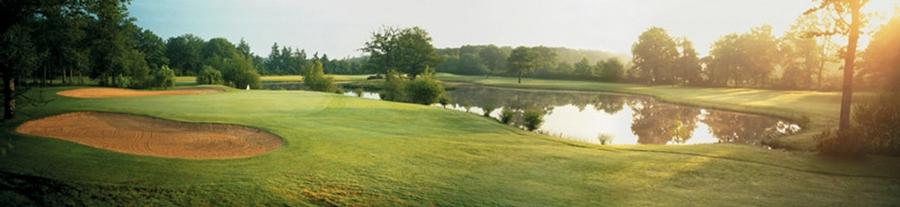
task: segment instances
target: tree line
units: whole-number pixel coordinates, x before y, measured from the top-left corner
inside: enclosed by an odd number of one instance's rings
[[[442,61],[437,67],[437,71],[457,74],[489,76],[493,75],[510,76],[518,76],[521,72],[522,76],[551,79],[600,80],[615,81],[619,80],[624,72],[624,66],[620,59],[624,59],[617,55],[601,51],[589,50],[581,50],[559,47],[538,46],[534,47],[519,47],[515,48],[506,46],[500,47],[493,45],[467,45],[457,48],[448,48],[438,49],[437,53]],[[514,66],[528,66],[527,68],[515,67],[510,67],[511,59]],[[517,49],[516,55],[525,55],[510,59]]]

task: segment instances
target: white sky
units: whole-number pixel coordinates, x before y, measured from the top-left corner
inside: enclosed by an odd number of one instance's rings
[[[139,26],[152,30],[164,38],[191,33],[207,39],[213,37],[225,37],[236,43],[242,38],[249,42],[254,52],[263,56],[267,55],[273,42],[294,47],[305,48],[310,55],[315,51],[326,52],[331,58],[361,55],[358,50],[374,31],[383,26],[421,26],[433,36],[435,47],[455,47],[467,44],[493,44],[510,46],[527,45],[540,45],[602,50],[627,54],[640,33],[652,26],[664,27],[672,36],[685,36],[692,40],[700,53],[705,55],[711,43],[721,36],[730,33],[747,31],[754,26],[770,24],[780,36],[805,9],[814,5],[811,0],[557,0],[447,0],[443,1],[425,0],[322,0],[308,1],[262,0],[247,1],[243,0],[135,0],[130,7],[131,15],[137,18]],[[872,0],[867,9],[889,16],[900,0]]]

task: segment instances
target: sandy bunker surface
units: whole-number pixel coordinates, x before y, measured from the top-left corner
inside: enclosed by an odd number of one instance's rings
[[[97,112],[73,112],[26,122],[15,130],[20,133],[66,140],[93,147],[125,153],[152,156],[189,159],[228,159],[249,157],[262,154],[280,147],[283,143],[281,139],[275,135],[256,129],[232,125],[220,124],[198,124],[164,120],[140,116]]]
[[[187,95],[202,94],[223,92],[223,89],[213,88],[192,88],[169,90],[150,91],[144,90],[137,90],[114,88],[106,88],[94,87],[92,88],[84,88],[61,91],[57,93],[58,95],[71,97],[84,98],[100,98],[123,97],[144,96],[167,95]]]

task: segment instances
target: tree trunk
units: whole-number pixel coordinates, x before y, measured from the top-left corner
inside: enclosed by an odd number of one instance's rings
[[[860,8],[861,6],[859,0],[854,0],[850,2],[851,16],[852,20],[850,27],[847,50],[844,62],[843,87],[841,106],[839,128],[839,132],[844,133],[850,128],[850,119],[852,98],[853,90],[852,86],[853,80],[856,51],[857,43],[859,37],[861,20]]]
[[[518,84],[521,84],[522,82],[522,73],[520,73],[522,72],[518,73]]]

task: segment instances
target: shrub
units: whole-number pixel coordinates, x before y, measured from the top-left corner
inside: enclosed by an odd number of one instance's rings
[[[543,122],[543,117],[544,113],[542,111],[538,110],[531,110],[531,109],[525,111],[523,117],[524,121],[524,125],[528,131],[533,131],[540,127],[540,126]]]
[[[353,93],[358,97],[362,97],[364,93],[364,92],[363,88],[359,87],[353,89]]]
[[[853,127],[855,138],[864,142],[869,151],[876,153],[898,155],[900,155],[900,124],[900,103],[900,93],[894,92],[885,92],[873,100],[859,104],[855,107],[853,119]]]
[[[175,72],[166,65],[164,65],[159,70],[155,72],[152,80],[153,80],[151,84],[148,84],[152,87],[159,87],[166,88],[173,87],[175,84]]]
[[[509,124],[511,123],[515,113],[514,112],[513,110],[508,107],[504,107],[501,111],[500,118],[500,122],[505,124]]]
[[[131,86],[132,84],[132,78],[128,76],[120,75],[118,75],[114,77],[114,81],[113,81],[116,87],[123,88],[127,88]]]
[[[396,70],[389,70],[386,76],[382,91],[379,96],[384,100],[393,101],[405,101],[405,92],[406,80],[402,79],[402,78]]]
[[[222,84],[223,80],[222,73],[218,70],[210,66],[203,66],[203,68],[200,73],[197,77],[196,82],[199,84],[206,84],[210,85],[217,84]]]
[[[434,104],[443,94],[445,92],[443,87],[439,81],[429,77],[422,76],[410,82],[408,86],[406,87],[410,102],[426,105]]]
[[[331,78],[325,77],[324,70],[322,63],[315,59],[311,65],[307,68],[303,78],[304,85],[306,85],[309,89],[314,91],[331,92],[337,92],[339,91]]]
[[[853,140],[859,134],[852,131],[848,132],[840,133],[836,130],[826,130],[813,138],[819,142],[817,148],[820,153],[831,156],[850,157],[857,157],[863,155],[863,145],[861,144],[861,140]]]
[[[439,98],[438,102],[442,107],[446,107],[451,101],[451,98],[449,97],[445,94],[446,95],[441,96],[441,98]]]
[[[260,80],[259,75],[256,70],[249,61],[244,58],[237,58],[235,59],[231,59],[228,63],[224,64],[224,68],[222,69],[223,77],[224,82],[236,88],[243,88],[248,86],[251,88],[259,88],[260,84]]]

